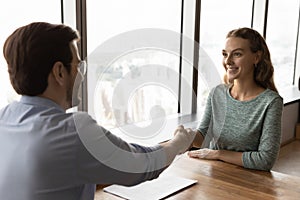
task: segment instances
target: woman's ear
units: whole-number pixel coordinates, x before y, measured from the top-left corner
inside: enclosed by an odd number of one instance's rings
[[[255,61],[255,65],[257,65],[260,61],[262,57],[262,51],[258,51],[256,52]]]
[[[55,62],[55,63],[52,69],[52,73],[56,82],[60,85],[63,85],[64,83],[65,73],[64,66],[62,62]]]

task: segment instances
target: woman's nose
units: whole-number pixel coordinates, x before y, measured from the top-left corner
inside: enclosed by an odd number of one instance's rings
[[[225,59],[224,61],[226,65],[231,65],[233,63],[232,56],[230,55],[228,55]]]

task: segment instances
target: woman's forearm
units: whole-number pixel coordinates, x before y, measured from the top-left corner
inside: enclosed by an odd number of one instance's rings
[[[242,155],[243,153],[242,152],[238,152],[225,150],[217,150],[217,159],[221,160],[225,162],[231,163],[236,165],[243,166]]]

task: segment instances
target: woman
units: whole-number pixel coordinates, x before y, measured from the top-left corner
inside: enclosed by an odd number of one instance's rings
[[[283,105],[283,100],[278,93],[273,80],[273,75],[274,69],[271,62],[269,50],[263,37],[255,30],[248,28],[241,28],[230,31],[227,35],[223,52],[223,65],[226,71],[224,78],[225,84],[221,84],[210,91],[204,115],[199,126],[196,131],[198,133],[193,143],[193,147],[202,147],[201,149],[188,152],[189,157],[207,159],[215,159],[242,166],[246,168],[269,171],[273,166],[277,158],[280,147],[281,137],[281,120]]]

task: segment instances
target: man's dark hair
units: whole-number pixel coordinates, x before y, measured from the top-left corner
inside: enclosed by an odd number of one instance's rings
[[[43,93],[48,85],[48,77],[55,62],[59,61],[63,63],[69,73],[70,71],[70,64],[72,61],[72,53],[70,47],[70,43],[74,40],[78,40],[79,38],[78,32],[67,26],[62,24],[53,24],[42,22],[35,22],[19,28],[10,35],[5,42],[3,49],[3,53],[7,63],[11,84],[17,93],[23,95],[35,96]]]

